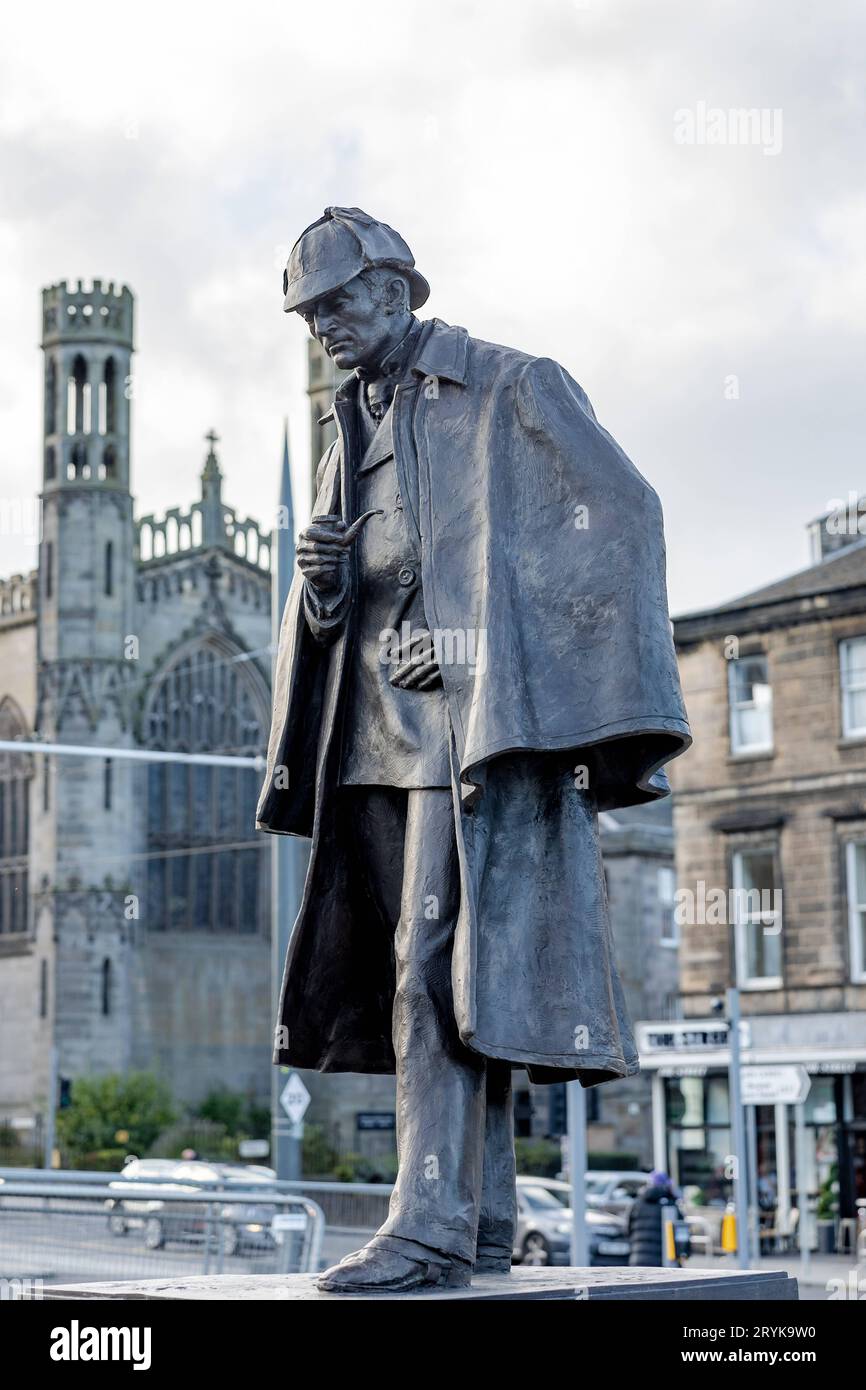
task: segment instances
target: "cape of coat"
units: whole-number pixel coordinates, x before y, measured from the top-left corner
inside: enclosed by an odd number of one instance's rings
[[[662,516],[658,497],[595,417],[584,392],[556,362],[471,338],[463,328],[428,322],[414,368],[419,387],[398,386],[391,413],[394,460],[402,497],[414,440],[424,610],[437,647],[452,729],[451,762],[462,897],[451,962],[454,1004],[461,1040],[479,1053],[524,1067],[535,1081],[578,1079],[586,1086],[637,1072],[638,1062],[613,953],[594,811],[645,802],[669,792],[663,765],[691,743],[668,618]],[[313,634],[304,612],[303,578],[297,571],[281,622],[266,776],[257,811],[257,829],[309,837],[313,843],[302,903],[291,937],[283,979],[274,1062],[329,1071],[392,1072],[393,949],[372,925],[370,903],[351,877],[351,825],[343,823],[336,783],[351,615],[330,645]],[[320,463],[315,513],[353,516],[350,434],[358,381],[352,376],[336,393],[337,438]],[[557,770],[568,760],[594,796],[579,795]]]

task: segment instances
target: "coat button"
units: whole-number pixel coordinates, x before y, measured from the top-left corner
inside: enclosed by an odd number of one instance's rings
[[[416,577],[414,569],[407,567],[402,567],[398,574],[398,581],[401,586],[407,587],[414,583]]]

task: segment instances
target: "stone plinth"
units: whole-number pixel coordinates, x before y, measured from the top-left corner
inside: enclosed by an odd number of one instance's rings
[[[479,1301],[527,1300],[622,1300],[735,1301],[798,1300],[797,1282],[783,1271],[740,1272],[711,1269],[573,1268],[515,1269],[509,1274],[476,1277],[470,1289],[384,1295],[342,1295],[321,1293],[315,1287],[315,1275],[205,1275],[180,1278],[47,1286],[42,1293],[45,1300],[246,1301],[306,1301],[355,1302],[358,1298],[436,1301],[472,1300]]]

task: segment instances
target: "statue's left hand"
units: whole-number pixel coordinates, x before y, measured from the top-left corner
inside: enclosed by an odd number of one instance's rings
[[[428,632],[415,632],[409,641],[401,647],[398,663],[389,677],[389,682],[398,688],[425,690],[441,685],[441,673],[435,658],[433,640]]]

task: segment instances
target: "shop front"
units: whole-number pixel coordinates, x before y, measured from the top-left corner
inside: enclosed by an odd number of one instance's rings
[[[767,1229],[786,1229],[789,1213],[798,1206],[801,1187],[808,1195],[818,1220],[834,1221],[834,1238],[847,1234],[843,1223],[866,1211],[866,1014],[754,1016],[741,1025],[742,1066],[795,1064],[805,1068],[810,1082],[801,1117],[802,1139],[796,1134],[797,1106],[781,1104],[746,1107],[751,1152],[755,1157],[758,1205]],[[638,1041],[642,1069],[653,1074],[654,1166],[665,1169],[695,1206],[720,1207],[731,1198],[734,1165],[730,1115],[728,1029],[723,1019],[639,1024]],[[798,1154],[803,1173],[797,1173]]]

